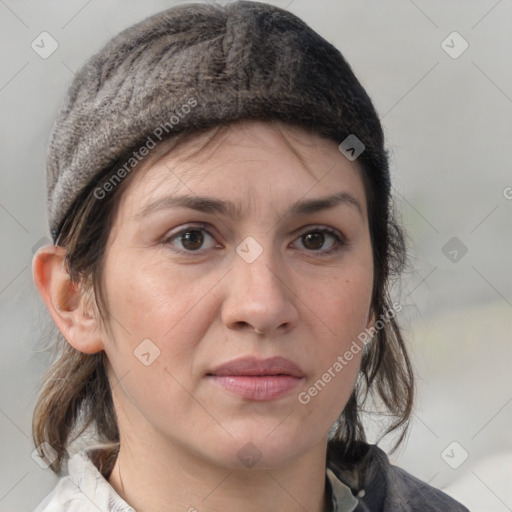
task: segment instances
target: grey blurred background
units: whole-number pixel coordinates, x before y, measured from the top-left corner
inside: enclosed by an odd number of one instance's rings
[[[409,237],[411,264],[396,292],[404,306],[401,320],[415,360],[419,385],[417,407],[408,441],[391,459],[421,479],[455,496],[473,511],[512,511],[512,171],[510,151],[512,136],[512,0],[389,0],[380,2],[365,0],[277,0],[269,2],[293,11],[342,51],[372,98],[384,125],[390,152],[396,204]],[[54,486],[56,478],[32,459],[31,418],[39,381],[49,359],[40,349],[41,340],[48,336],[49,316],[32,281],[31,263],[34,250],[50,239],[46,215],[44,166],[47,140],[56,111],[75,70],[117,32],[151,14],[181,2],[166,0],[68,0],[64,1],[0,0],[0,137],[1,145],[0,199],[1,253],[0,278],[0,511],[31,511]]]

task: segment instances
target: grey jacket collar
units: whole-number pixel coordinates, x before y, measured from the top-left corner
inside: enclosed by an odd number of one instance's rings
[[[430,486],[398,467],[391,465],[386,454],[376,446],[360,442],[356,443],[350,454],[345,453],[344,446],[341,442],[331,441],[328,446],[327,455],[327,466],[341,482],[350,488],[352,494],[358,498],[358,504],[353,512],[469,512],[468,509],[441,491]],[[337,493],[333,490],[333,497]]]

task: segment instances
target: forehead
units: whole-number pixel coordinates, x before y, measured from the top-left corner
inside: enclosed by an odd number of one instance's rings
[[[357,197],[362,209],[366,210],[366,198],[358,164],[347,160],[342,154],[334,141],[297,127],[275,122],[245,121],[189,137],[158,159],[153,159],[136,171],[132,182],[123,196],[124,207],[129,208],[134,218],[150,203],[167,194],[208,196],[241,201],[240,208],[256,202],[279,204],[295,202],[301,197],[313,198],[341,192],[346,192]]]

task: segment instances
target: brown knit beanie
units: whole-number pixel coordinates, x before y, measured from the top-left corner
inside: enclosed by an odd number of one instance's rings
[[[389,194],[389,174],[381,126],[370,99],[339,51],[291,13],[264,3],[241,1],[223,7],[204,4],[184,4],[156,14],[118,34],[76,73],[51,134],[47,163],[48,212],[51,235],[56,242],[63,223],[81,194],[97,185],[99,178],[119,164],[119,159],[130,151],[137,151],[136,159],[150,151],[158,142],[180,132],[198,130],[243,119],[278,120],[301,126],[340,143],[353,134],[365,147],[358,160],[372,182],[375,193]],[[135,163],[127,160],[116,174],[122,178]]]

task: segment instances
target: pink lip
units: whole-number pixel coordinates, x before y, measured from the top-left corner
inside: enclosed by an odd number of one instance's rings
[[[277,357],[261,360],[254,357],[245,357],[222,364],[208,373],[214,382],[227,391],[236,395],[247,399],[263,401],[274,399],[285,394],[297,386],[304,376],[304,373],[299,366],[287,359],[281,357]]]

